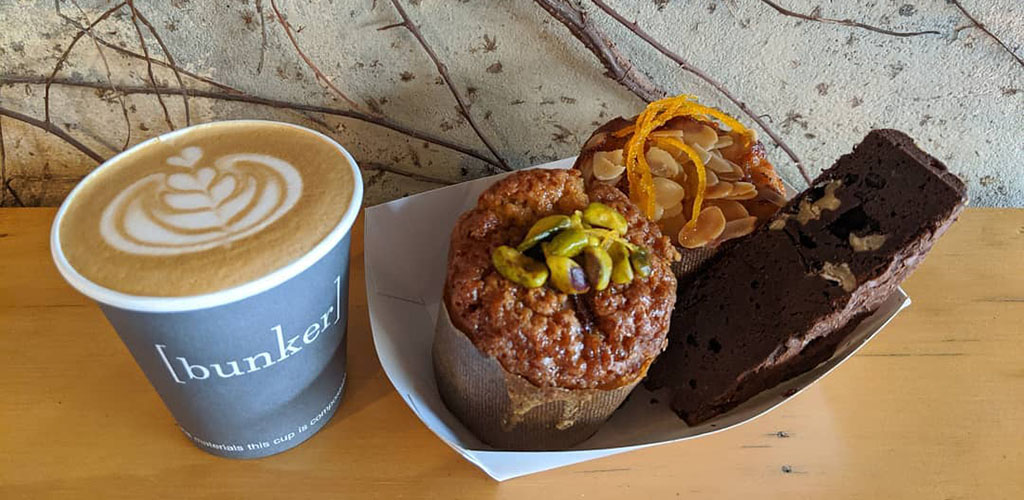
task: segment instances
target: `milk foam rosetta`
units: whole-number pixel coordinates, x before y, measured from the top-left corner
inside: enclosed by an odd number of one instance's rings
[[[101,166],[98,171],[83,182],[68,199],[59,227],[61,248],[69,264],[81,275],[100,286],[129,294],[149,296],[186,296],[213,292],[255,280],[289,264],[308,252],[335,228],[353,200],[357,172],[343,151],[328,139],[302,128],[271,122],[245,121],[207,124],[180,131],[139,146]]]
[[[145,255],[172,255],[201,251],[249,236],[279,219],[293,207],[301,195],[303,183],[301,173],[286,161],[266,154],[241,153],[206,159],[201,147],[191,146],[181,150],[179,154],[167,159],[168,171],[151,174],[133,183],[113,199],[103,212],[100,224],[100,231],[105,241],[114,248],[129,253]]]

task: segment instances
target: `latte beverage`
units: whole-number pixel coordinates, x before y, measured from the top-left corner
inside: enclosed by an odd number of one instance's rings
[[[111,160],[74,191],[59,226],[59,241],[68,264],[83,277],[102,287],[135,296],[174,297],[206,294],[242,285],[282,268],[310,251],[336,227],[352,200],[356,180],[348,156],[334,142],[304,128],[270,122],[246,121],[205,124],[164,136]]]
[[[51,231],[50,249],[57,269],[71,286],[94,300],[174,417],[184,436],[202,450],[225,457],[254,458],[276,454],[300,444],[324,428],[342,402],[346,378],[346,347],[351,233],[362,203],[362,175],[353,157],[330,137],[296,125],[254,120],[209,123],[173,131],[140,144],[108,160],[80,182],[58,210]],[[140,436],[140,445],[172,436]]]

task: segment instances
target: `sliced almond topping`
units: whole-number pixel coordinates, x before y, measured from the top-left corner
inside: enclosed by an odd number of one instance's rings
[[[717,175],[712,170],[706,170],[706,186],[712,186],[719,183],[719,179]]]
[[[664,216],[665,210],[663,206],[659,204],[656,204],[655,207],[654,215],[652,220],[656,221],[660,221]]]
[[[713,147],[716,149],[727,147],[733,145],[734,141],[733,137],[729,135],[723,135],[719,136],[717,141]]]
[[[585,180],[589,183],[589,181],[593,179],[593,155],[587,155],[583,160],[580,165],[580,170]]]
[[[686,169],[681,167],[679,173],[675,176],[674,180],[682,185],[686,183],[688,176],[686,173]]]
[[[708,205],[720,207],[727,221],[731,221],[748,217],[749,213],[747,209],[740,202],[731,200],[710,200]]]
[[[645,156],[650,168],[652,175],[658,177],[675,178],[681,169],[679,164],[672,155],[667,151],[658,147],[651,147],[647,152]]]
[[[609,181],[616,180],[625,170],[622,148],[616,150],[607,152],[601,151],[594,153],[593,162],[593,174],[595,178],[601,181]]]
[[[702,162],[706,165],[711,157],[711,153],[697,144],[692,144],[691,146],[697,153]]]
[[[725,229],[726,221],[724,216],[719,208],[714,206],[710,206],[703,209],[699,215],[695,224],[684,226],[678,235],[678,240],[681,246],[691,249],[701,247],[706,245],[720,236]]]
[[[754,184],[747,182],[737,182],[733,184],[733,188],[730,194],[725,198],[731,200],[749,200],[757,197],[757,189]]]
[[[729,182],[725,182],[721,181],[713,186],[708,186],[703,197],[708,200],[712,200],[725,198],[729,196],[733,190],[733,185]]]
[[[706,165],[708,169],[717,173],[728,173],[733,170],[731,162],[723,158],[717,151],[713,151]]]
[[[745,175],[743,168],[731,161],[727,160],[731,171],[721,173],[719,174],[720,178],[727,180],[733,181],[737,181],[743,179]]]
[[[683,209],[682,203],[681,203],[665,208],[664,211],[663,218],[671,218],[676,216],[682,213]]]
[[[681,213],[674,216],[663,215],[663,218],[657,223],[661,229],[663,234],[668,235],[678,235],[688,221],[685,213]]]
[[[582,148],[584,151],[596,148],[602,144],[607,137],[608,134],[605,132],[600,132],[591,136]]]
[[[757,199],[765,200],[777,206],[781,207],[785,205],[787,201],[784,195],[780,194],[773,189],[767,187],[759,190]]]
[[[711,127],[706,125],[690,123],[683,127],[684,138],[684,142],[693,146],[698,146],[705,150],[712,149],[718,140],[718,133]]]
[[[723,233],[718,238],[717,242],[723,242],[731,239],[749,235],[756,227],[758,217],[750,216],[726,222]]]
[[[653,179],[655,200],[657,205],[664,207],[669,207],[680,203],[685,198],[685,189],[679,184],[672,180],[664,178],[657,177]]]
[[[674,129],[661,129],[655,131],[650,134],[650,137],[655,138],[660,138],[658,137],[667,138],[675,138],[683,140],[684,136],[684,132],[682,130]]]

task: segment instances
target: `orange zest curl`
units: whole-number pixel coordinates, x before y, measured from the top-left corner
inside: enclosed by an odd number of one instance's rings
[[[753,132],[732,117],[716,109],[696,103],[695,96],[683,95],[662,99],[649,104],[632,125],[616,131],[612,135],[616,137],[631,136],[624,148],[625,163],[631,198],[648,218],[653,218],[655,211],[655,200],[652,175],[645,156],[646,145],[650,134],[672,119],[677,117],[690,116],[706,122],[716,119],[747,139],[743,147],[748,147],[754,142]],[[660,137],[653,140],[684,152],[694,163],[698,178],[698,186],[693,206],[692,216],[687,225],[691,227],[695,225],[704,199],[707,178],[705,166],[696,150],[682,141],[674,138]]]
[[[707,185],[707,181],[706,166],[695,149],[681,140],[674,138],[656,138],[654,142],[660,146],[663,145],[676,148],[684,152],[694,164],[698,180],[698,184],[690,219],[686,225],[691,228],[695,226],[698,217],[700,213]]]

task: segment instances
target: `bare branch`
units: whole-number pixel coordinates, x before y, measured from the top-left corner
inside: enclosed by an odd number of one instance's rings
[[[361,109],[359,105],[351,99],[337,87],[327,75],[323,73],[317,65],[304,53],[295,37],[289,24],[278,9],[275,0],[270,0],[272,10],[273,10],[278,21],[282,26],[287,36],[298,54],[306,64],[314,73],[317,79],[322,82],[335,94],[351,106],[357,109]]]
[[[985,33],[994,40],[1007,52],[1015,59],[1020,66],[1024,67],[1024,60],[1014,52],[1011,48],[979,21],[968,11],[963,6],[959,0],[948,0],[954,4],[961,13],[971,21],[974,25]]]
[[[538,5],[569,29],[572,35],[594,54],[606,69],[605,75],[624,86],[647,103],[666,97],[667,93],[639,70],[633,66],[632,62],[619,51],[608,35],[590,21],[586,13],[567,0],[534,0]]]
[[[152,62],[145,39],[138,22],[138,14],[133,0],[127,0],[128,5],[132,13],[132,22],[138,37],[142,51],[146,61],[148,76],[153,88],[157,90],[158,86],[153,71]],[[156,90],[155,95],[163,111],[166,123],[171,131],[176,128],[172,121],[168,110],[160,92]]]
[[[26,206],[18,194],[11,185],[13,178],[4,181],[3,185],[8,193],[9,191],[16,204],[21,207],[25,207]]]
[[[359,162],[360,169],[364,171],[377,171],[383,173],[389,173],[410,178],[416,180],[438,184],[447,185],[452,185],[457,182],[441,178],[405,171],[383,163],[375,162]],[[337,130],[333,127],[328,123],[311,112],[294,111],[299,115],[322,128],[322,131],[329,134]],[[418,162],[415,163],[419,166]]]
[[[257,14],[260,18],[261,40],[259,62],[257,68],[257,74],[261,74],[264,63],[267,46],[267,40],[266,21],[263,9],[262,0],[255,0],[255,6]]]
[[[241,93],[241,90],[189,71],[178,66],[156,59],[149,60],[154,64],[171,69],[182,74],[199,81],[232,93]],[[106,47],[110,48],[123,55],[145,61],[146,57],[142,54],[137,53],[116,45],[97,36],[93,35],[94,40]]]
[[[742,101],[737,98],[725,88],[723,84],[706,73],[687,62],[680,56],[663,45],[633,22],[628,21],[624,17],[601,0],[592,0],[595,5],[661,53],[675,62],[684,70],[696,76],[709,84],[732,102],[745,114],[760,126],[771,138],[794,162],[805,181],[810,185],[811,179],[798,156],[793,151],[764,121],[759,115],[755,113]]]
[[[835,19],[799,13],[787,9],[770,0],[760,0],[764,3],[783,15],[810,21],[828,24],[834,24],[859,28],[879,33],[896,37],[911,37],[923,35],[941,35],[940,32],[932,30],[927,31],[905,32],[895,31],[877,27],[848,19]]]
[[[18,121],[31,125],[54,135],[71,145],[98,163],[102,163],[105,159],[93,150],[80,142],[61,129],[50,122],[46,122],[15,111],[0,107],[0,116],[6,116]],[[99,87],[106,88],[100,84]]]
[[[85,19],[88,25],[83,26],[76,21],[66,16],[58,10],[58,15],[67,21],[80,29],[80,33],[87,33],[94,45],[101,59],[105,69],[105,76],[110,87],[116,94],[117,88],[112,79],[112,74],[109,63],[92,29],[97,23],[90,22],[88,16],[76,0],[71,0],[71,2]],[[132,134],[132,126],[125,100],[122,95],[118,95],[118,101],[120,105],[126,129],[125,139],[122,146],[122,150],[126,149],[130,143]],[[79,38],[75,38],[62,57],[66,58],[74,44]],[[107,12],[111,13],[123,7],[126,3],[122,2]],[[49,104],[48,99],[45,103],[46,111],[46,120],[49,121],[49,111],[48,106]],[[59,62],[51,76],[51,81],[56,72],[59,67]]]
[[[361,112],[264,98],[243,93],[214,91],[187,88],[190,97],[211,99],[260,105],[281,109],[319,113],[349,118],[383,127],[405,135],[455,151],[477,159],[485,163],[490,167],[498,167],[497,162],[485,154],[447,140],[392,121],[386,118]],[[36,76],[0,75],[0,84],[25,84],[34,85],[43,84],[45,80]],[[108,90],[102,83],[63,79],[54,79],[53,84]],[[153,94],[159,90],[146,86],[122,86],[118,91],[128,94]]]
[[[72,50],[79,40],[87,33],[91,33],[91,29],[97,24],[107,18],[125,5],[125,2],[119,3],[106,11],[86,27],[84,27],[72,19],[60,12],[58,0],[56,4],[57,12],[59,16],[77,26],[79,30],[63,53],[59,57],[48,80],[52,80],[63,66]],[[44,89],[44,113],[45,121],[50,122],[50,108],[49,103],[50,89],[50,85],[48,82]]]
[[[461,112],[479,138],[495,158],[502,169],[508,171],[512,170],[494,146],[482,132],[469,110],[469,106],[457,89],[448,73],[446,66],[440,61],[437,55],[424,38],[418,28],[411,20],[398,0],[390,0],[403,20],[402,25],[413,35],[435,65],[438,72],[448,87],[455,99]]]
[[[187,92],[185,92],[185,86],[171,53],[155,28],[143,14],[139,12],[132,5],[133,14],[137,14],[138,18],[149,30],[160,47],[164,55],[168,62],[168,66],[172,71],[177,81],[183,101],[186,122],[186,126],[191,125],[191,120],[190,107]]]
[[[414,180],[436,184],[445,185],[452,185],[457,182],[445,179],[406,171],[398,169],[384,163],[372,162],[360,163],[360,168],[365,171],[378,171],[385,172],[409,178]]]

